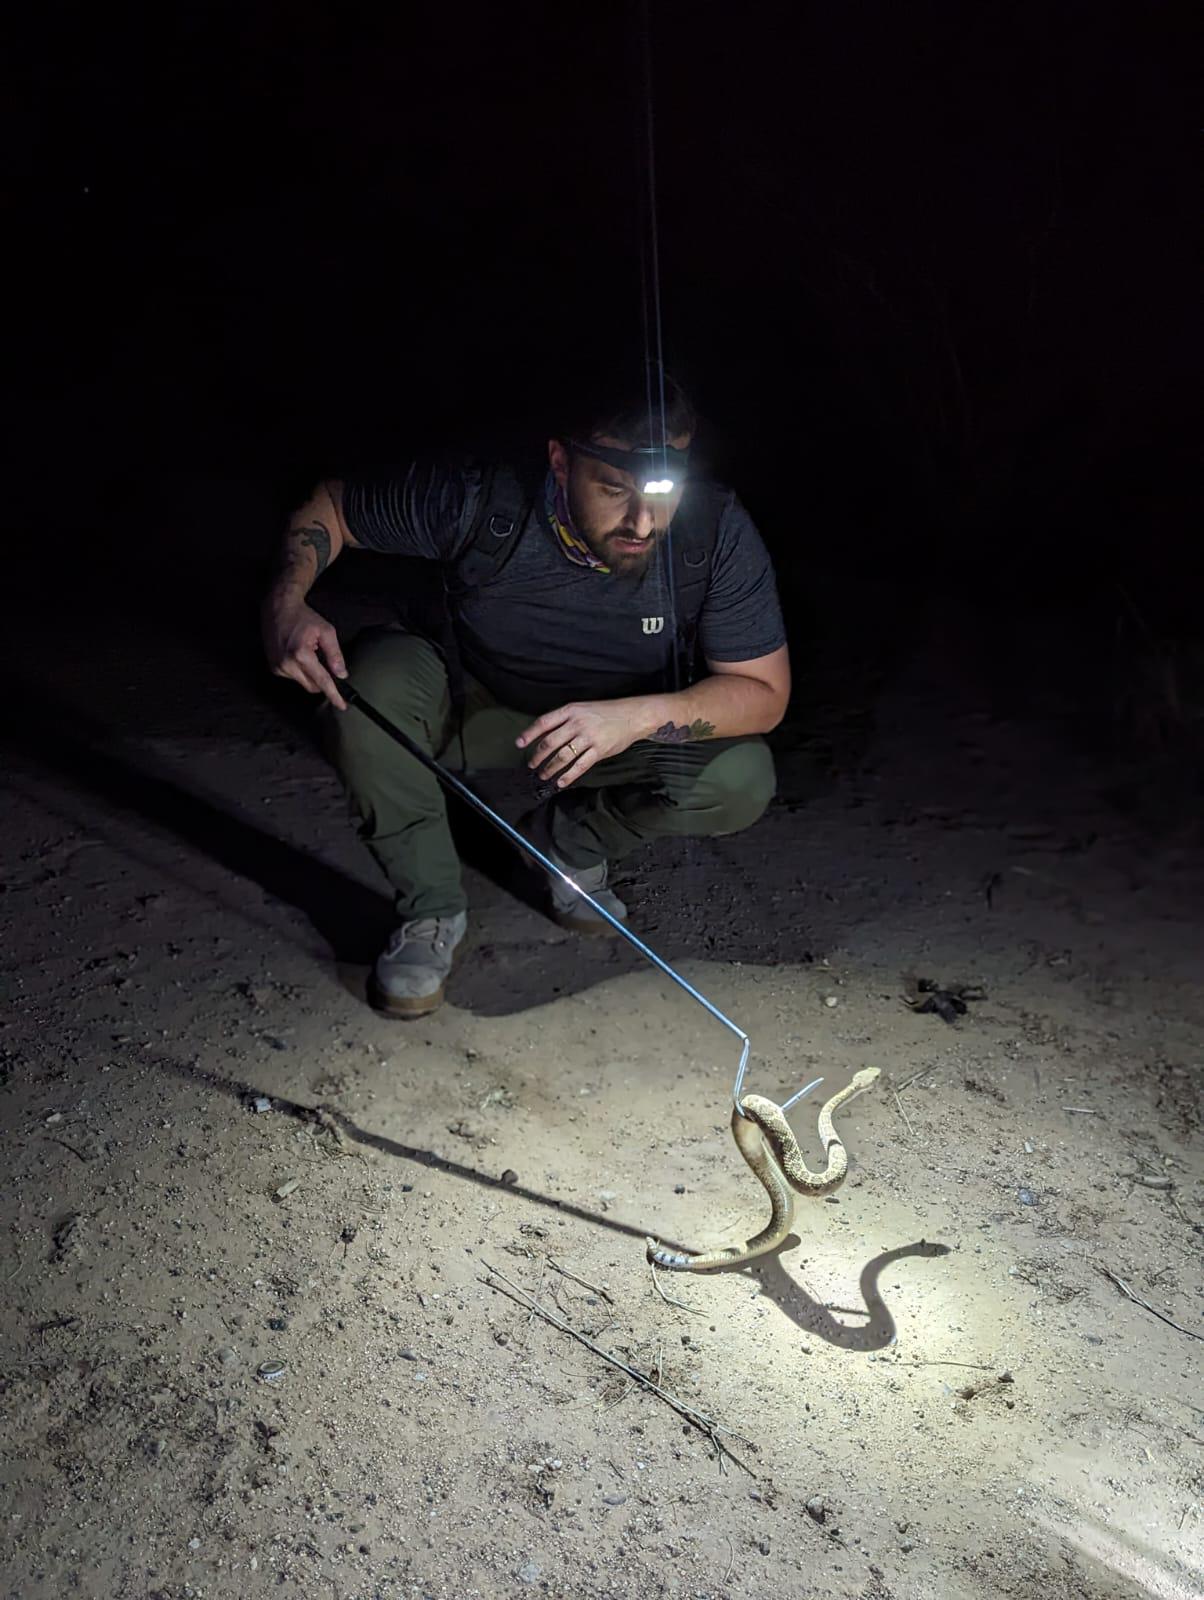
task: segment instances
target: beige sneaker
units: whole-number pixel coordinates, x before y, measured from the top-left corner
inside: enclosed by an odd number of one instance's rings
[[[528,839],[618,920],[625,923],[628,914],[626,905],[607,886],[609,865],[604,861],[592,867],[574,868],[564,861],[551,844],[551,810],[545,805],[528,812],[518,820],[518,832]],[[618,937],[616,930],[560,878],[549,872],[529,854],[523,853],[528,865],[545,876],[549,884],[552,918],[561,926],[574,932],[607,937]]]
[[[585,900],[554,875],[546,873],[550,886],[553,918],[560,926],[578,933],[608,937],[618,936],[614,927]],[[565,863],[554,853],[548,851],[549,858],[569,874],[579,886],[620,922],[626,923],[628,912],[626,906],[608,886],[608,864],[604,861],[589,868],[574,868]]]
[[[370,985],[370,1000],[374,1008],[393,1016],[410,1019],[425,1016],[436,1010],[443,1002],[445,985],[466,934],[467,914],[462,912],[450,917],[425,917],[404,922],[392,935],[375,964]]]

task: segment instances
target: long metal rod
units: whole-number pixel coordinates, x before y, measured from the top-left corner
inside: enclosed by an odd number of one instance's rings
[[[745,1032],[740,1028],[616,917],[578,885],[573,878],[521,834],[468,786],[431,756],[408,734],[373,706],[345,679],[340,679],[338,688],[347,704],[356,708],[386,734],[405,749],[445,785],[491,822],[524,852],[577,893],[624,938],[735,1036],[741,1042],[741,1055],[733,1089],[733,1099],[738,1110],[748,1064],[750,1041]]]

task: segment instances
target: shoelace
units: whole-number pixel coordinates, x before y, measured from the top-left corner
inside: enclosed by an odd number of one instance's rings
[[[440,938],[440,930],[449,927],[448,923],[436,918],[425,918],[405,923],[391,935],[386,951],[387,956],[396,957],[408,942],[432,941],[436,949],[445,948],[447,941],[446,936]]]

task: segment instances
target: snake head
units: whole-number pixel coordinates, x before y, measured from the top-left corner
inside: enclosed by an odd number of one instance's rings
[[[874,1067],[869,1067],[858,1071],[851,1080],[852,1084],[860,1090],[864,1090],[868,1088],[879,1078],[881,1069]]]

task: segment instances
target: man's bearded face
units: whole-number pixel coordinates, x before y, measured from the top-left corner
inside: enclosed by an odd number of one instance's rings
[[[645,571],[664,537],[682,496],[680,487],[668,496],[645,497],[632,475],[593,457],[577,454],[570,462],[566,487],[569,509],[577,532],[593,552],[615,575],[637,575]],[[592,442],[622,450],[630,448],[627,443],[604,436]],[[689,437],[670,441],[675,448],[687,448]]]

